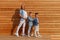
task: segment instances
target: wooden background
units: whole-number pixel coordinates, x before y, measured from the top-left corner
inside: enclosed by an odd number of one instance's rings
[[[29,12],[31,11],[33,15],[32,15],[34,18],[34,13],[37,12],[39,13],[40,27],[40,33],[43,34],[47,35],[51,35],[52,40],[56,40],[58,38],[60,38],[59,34],[60,36],[60,0],[0,0],[0,35],[11,35],[11,31],[14,27],[15,28],[13,34],[15,31],[17,26],[18,26],[20,18],[19,20],[20,17],[19,16],[18,10],[20,9],[21,3],[24,3],[25,5],[25,9],[28,13]],[[53,38],[52,39],[52,37],[53,37]],[[56,39],[54,39],[54,38],[55,38]],[[59,40],[60,39],[58,39],[58,40]]]

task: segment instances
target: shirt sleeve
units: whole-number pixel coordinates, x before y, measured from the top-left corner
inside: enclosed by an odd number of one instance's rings
[[[29,17],[27,18],[32,21],[33,21],[33,19]]]
[[[21,9],[20,12],[21,16],[23,13],[23,11]]]

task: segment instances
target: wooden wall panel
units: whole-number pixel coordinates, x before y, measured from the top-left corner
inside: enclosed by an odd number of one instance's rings
[[[29,12],[31,11],[33,15],[32,15],[34,18],[34,13],[37,12],[39,13],[40,26],[40,30],[41,34],[45,34],[54,35],[58,35],[59,34],[60,36],[60,0],[0,0],[0,34],[4,35],[2,34],[6,35],[10,35],[11,33],[12,26],[13,28],[14,26],[17,27],[19,23],[19,18],[20,18],[18,13],[16,13],[16,10],[19,10],[22,2],[23,3],[25,4],[25,9],[28,13]],[[54,37],[53,35],[52,37]],[[15,29],[16,29],[16,28],[15,27]],[[14,31],[15,31],[15,30],[14,29]]]

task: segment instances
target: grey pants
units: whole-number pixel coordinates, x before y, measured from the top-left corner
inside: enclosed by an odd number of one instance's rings
[[[29,22],[28,34],[29,36],[30,34],[31,29],[33,25],[33,23],[31,22]]]

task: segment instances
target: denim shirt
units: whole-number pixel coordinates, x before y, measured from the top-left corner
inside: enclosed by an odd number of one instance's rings
[[[33,18],[29,16],[28,17],[28,22],[32,22],[33,20]]]
[[[30,28],[33,24],[33,18],[29,16],[28,17],[28,21]]]
[[[33,25],[36,25],[34,26],[38,25],[39,21],[38,18],[34,18]]]

